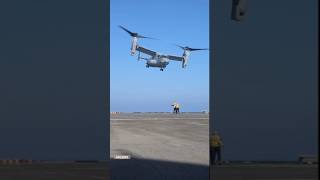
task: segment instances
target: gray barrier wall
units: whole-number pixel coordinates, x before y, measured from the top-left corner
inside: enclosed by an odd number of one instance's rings
[[[231,21],[231,1],[216,0],[212,2],[211,15],[211,38],[211,56],[211,119],[211,132],[214,128],[219,131],[225,143],[223,154],[225,159],[234,160],[297,160],[300,154],[316,154],[318,150],[317,141],[318,125],[317,116],[318,98],[317,91],[318,87],[317,76],[318,70],[317,51],[318,47],[317,10],[318,5],[316,0],[305,1],[299,0],[275,1],[247,1],[247,12],[242,22]]]
[[[46,1],[12,1],[6,0],[0,2],[0,19],[1,23],[0,34],[0,130],[0,158],[14,158],[60,160],[103,160],[109,157],[109,153],[108,90],[109,83],[108,70],[108,30],[109,18],[108,10],[109,5],[107,1],[64,0]]]

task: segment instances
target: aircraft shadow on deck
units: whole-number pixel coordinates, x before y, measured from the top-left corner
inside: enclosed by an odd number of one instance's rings
[[[151,180],[149,179],[156,180],[209,180],[209,167],[204,165],[193,164],[176,162],[157,160],[143,159],[133,158],[128,160],[110,160],[110,172],[111,180],[126,180],[130,179],[135,180]]]

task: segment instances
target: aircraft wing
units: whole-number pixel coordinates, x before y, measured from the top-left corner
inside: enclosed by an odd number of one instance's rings
[[[151,56],[155,56],[157,53],[156,52],[149,49],[145,48],[141,46],[137,46],[136,50],[143,53],[147,54]]]
[[[168,55],[167,58],[171,60],[180,61],[184,60],[183,59],[183,57],[179,56]]]

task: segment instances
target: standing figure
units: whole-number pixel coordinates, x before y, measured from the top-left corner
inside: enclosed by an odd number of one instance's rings
[[[214,165],[218,163],[219,164],[221,164],[222,163],[221,158],[221,148],[223,145],[222,141],[217,131],[215,131],[210,138],[210,164],[212,164]],[[216,158],[217,156],[217,160]]]
[[[173,106],[173,113],[176,113],[176,104],[178,103],[174,102],[171,106]]]
[[[173,106],[173,113],[178,114],[180,111],[180,107],[179,103],[174,102],[171,106]]]
[[[176,103],[176,107],[175,105],[176,110],[176,114],[180,113],[180,107],[179,103]]]

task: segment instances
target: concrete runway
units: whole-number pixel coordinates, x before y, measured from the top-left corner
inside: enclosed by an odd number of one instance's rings
[[[200,113],[183,113],[178,115],[170,113],[125,113],[123,114],[113,114],[111,117],[111,133],[110,137],[111,141],[111,158],[117,155],[129,155],[134,158],[165,161],[170,161],[180,163],[187,163],[201,165],[209,165],[209,157],[208,144],[209,140],[208,135],[208,114]]]
[[[208,167],[209,163],[208,139],[208,114],[196,113],[182,113],[177,115],[170,113],[126,113],[122,114],[115,114],[111,115],[111,132],[110,136],[111,142],[111,159],[116,155],[129,155],[133,159],[125,160],[114,160],[110,163],[111,175],[111,180],[124,180],[128,179],[147,180],[152,179],[157,180],[164,179],[168,180],[173,179],[196,179],[194,180],[208,179],[209,175],[209,171]]]

